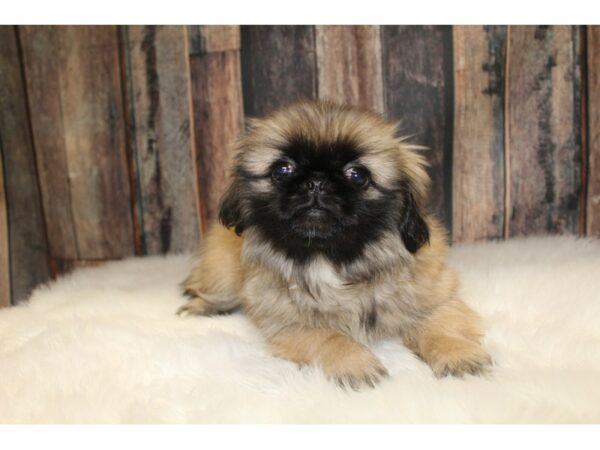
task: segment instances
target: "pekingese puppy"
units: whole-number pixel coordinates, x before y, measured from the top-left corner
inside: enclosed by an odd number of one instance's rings
[[[484,370],[491,360],[480,344],[482,334],[479,317],[457,297],[458,277],[446,265],[446,232],[424,209],[429,181],[419,149],[398,139],[396,126],[373,112],[323,101],[297,103],[262,119],[252,120],[239,145],[230,186],[221,201],[220,224],[213,225],[203,242],[199,261],[184,283],[185,292],[192,299],[179,310],[190,314],[213,315],[241,307],[264,334],[273,354],[301,365],[318,365],[332,380],[355,389],[365,385],[372,386],[388,373],[366,344],[387,337],[401,337],[407,347],[429,364],[436,376],[474,374]]]

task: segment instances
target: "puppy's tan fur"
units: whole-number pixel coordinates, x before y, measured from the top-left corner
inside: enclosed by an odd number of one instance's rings
[[[373,385],[386,375],[386,369],[365,345],[380,338],[400,336],[407,346],[429,364],[437,376],[479,373],[491,360],[480,344],[482,333],[479,317],[457,297],[458,277],[446,265],[447,242],[445,232],[435,219],[423,212],[429,181],[424,169],[425,163],[418,150],[395,137],[395,126],[374,113],[325,102],[304,102],[292,106],[261,120],[254,121],[248,133],[240,142],[237,161],[248,173],[261,173],[280,157],[279,148],[292,138],[299,136],[314,142],[354,141],[364,152],[360,162],[368,167],[375,181],[386,188],[399,179],[406,180],[429,229],[429,241],[413,255],[407,250],[396,233],[386,233],[376,242],[368,245],[362,258],[339,269],[320,256],[301,269],[293,261],[278,253],[251,227],[240,236],[218,224],[213,225],[203,242],[199,262],[184,283],[186,291],[193,299],[179,310],[191,314],[209,315],[231,310],[240,306],[264,334],[274,354],[302,365],[317,364],[331,378],[342,384],[357,388],[364,384]],[[266,180],[257,180],[252,189],[271,189]]]

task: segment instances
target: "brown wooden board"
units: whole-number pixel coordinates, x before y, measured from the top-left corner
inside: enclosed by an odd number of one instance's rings
[[[195,136],[200,202],[203,226],[217,217],[219,201],[227,186],[236,141],[243,128],[243,115],[239,50],[209,53],[190,57]]]
[[[190,55],[198,55],[211,52],[220,52],[230,50],[240,50],[240,27],[237,25],[193,25],[188,27],[189,51]]]
[[[5,190],[5,203],[0,214],[8,214],[0,218],[0,240],[8,238],[6,250],[1,243],[2,253],[0,265],[4,276],[8,273],[7,258],[10,252],[10,266],[12,302],[15,303],[28,297],[33,288],[49,279],[48,250],[40,194],[37,179],[36,164],[29,124],[26,98],[16,28],[9,26],[0,26],[0,144],[4,168],[4,179],[1,188]],[[7,228],[3,228],[4,220]]]
[[[114,26],[26,26],[21,28],[21,37],[34,140],[51,255],[57,258],[72,259],[116,258],[130,255],[134,253],[131,197],[128,176],[125,129],[120,73],[118,31]]]
[[[425,153],[430,166],[428,171],[432,179],[430,199],[430,209],[451,231],[451,206],[452,122],[453,111],[452,106],[452,31],[450,26],[382,26],[382,36],[384,96],[385,111],[389,118],[402,120],[401,134],[412,136],[410,141],[428,148]]]
[[[56,273],[65,274],[81,268],[96,267],[101,266],[112,260],[69,260],[55,259],[51,262],[52,266],[52,270]]]
[[[588,109],[588,133],[589,139],[588,143],[589,155],[588,159],[587,182],[586,227],[586,233],[591,236],[600,237],[600,26],[587,26],[587,37],[588,97],[587,101]]]
[[[7,205],[4,184],[4,172],[2,158],[2,152],[0,146],[0,307],[5,307],[11,304],[10,262],[9,243],[9,236],[7,212]],[[5,43],[1,36],[0,42]],[[3,31],[0,28],[0,37]],[[0,72],[2,68],[0,65]]]
[[[316,98],[317,92],[317,76],[314,31],[314,26],[241,26],[241,32],[244,109],[247,116],[261,116],[299,99]]]
[[[383,113],[383,85],[382,80],[380,26],[334,26],[318,25],[316,29],[316,48],[318,71],[318,98],[325,98],[361,106]]]
[[[62,118],[60,95],[60,72],[59,52],[62,59],[60,34],[56,27],[18,27],[23,49],[23,60],[27,82],[26,88],[32,112],[30,117],[33,127],[33,138],[39,148],[36,148],[38,172],[50,251],[55,257],[78,258],[77,243],[70,192],[65,146],[64,126]]]
[[[564,26],[511,26],[508,31],[507,96],[507,153],[510,178],[507,195],[507,210],[509,214],[506,233],[510,236],[555,232],[577,232],[579,227],[582,153],[581,144],[581,44],[578,27]]]
[[[454,241],[463,242],[503,238],[504,228],[504,67],[506,36],[506,26],[454,26],[453,31],[454,78],[454,122],[452,191],[453,201],[452,235]]]
[[[187,251],[197,248],[200,226],[193,137],[189,64],[186,32],[184,26],[123,26],[124,59],[127,77],[127,98],[130,127],[129,137],[133,154],[134,177],[136,185],[136,203],[140,225],[142,254],[156,254]]]

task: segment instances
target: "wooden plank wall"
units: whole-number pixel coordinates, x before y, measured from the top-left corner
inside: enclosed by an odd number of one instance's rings
[[[403,135],[412,136],[411,140],[427,147],[426,155],[430,165],[429,174],[432,180],[430,198],[430,208],[449,230],[452,226],[451,221],[452,105],[452,29],[448,26],[383,26],[382,31],[383,63],[383,77],[385,89],[385,110],[388,117],[402,121],[401,131]]]
[[[582,51],[579,27],[561,26],[525,26],[510,28],[508,32],[507,53],[508,65],[507,70],[506,111],[508,118],[506,138],[507,142],[506,155],[509,167],[507,189],[507,234],[510,236],[549,232],[579,232],[580,211],[582,143],[581,104],[581,75]]]
[[[11,291],[10,268],[9,235],[7,213],[7,207],[4,183],[4,171],[2,158],[0,153],[0,307],[5,307],[11,305]]]
[[[452,211],[453,237],[455,241],[468,241],[503,238],[504,233],[504,101],[506,26],[475,27],[471,26],[455,26],[454,31],[454,123],[452,187]]]
[[[600,237],[600,26],[589,26],[587,32],[587,71],[588,75],[587,94],[587,108],[588,113],[587,132],[589,154],[587,170],[587,182],[584,186],[587,190],[585,207],[586,211],[586,234]]]
[[[190,64],[192,89],[193,121],[195,128],[196,164],[198,168],[198,174],[202,223],[205,228],[208,222],[218,215],[218,204],[228,182],[229,169],[232,161],[236,138],[243,130],[243,104],[241,88],[240,45],[239,26],[218,26],[212,27],[202,26],[189,28],[190,44]]]
[[[134,187],[134,222],[136,226],[136,250],[142,254],[157,254],[183,251],[198,245],[200,230],[200,210],[197,192],[193,125],[191,119],[191,86],[186,33],[184,27],[156,26],[128,26],[121,28],[125,92],[131,165],[131,182]]]
[[[25,26],[20,29],[26,83],[30,104],[30,114],[51,257],[56,259],[73,260],[113,259],[134,255],[130,185],[128,175],[124,111],[120,70],[118,33],[116,27],[46,26]]]
[[[260,116],[300,98],[326,98],[371,108],[401,122],[401,133],[425,147],[432,183],[430,207],[446,225],[455,243],[545,233],[600,234],[600,27],[594,26],[229,26],[1,26],[0,36],[0,304],[14,303],[27,297],[34,286],[70,269],[128,256],[173,253],[195,250],[209,222],[216,217],[220,197],[227,184],[230,164],[245,117]]]
[[[335,101],[359,105],[382,113],[384,112],[381,52],[381,31],[379,26],[316,26],[316,61],[318,69],[318,94],[320,98],[328,98]]]
[[[244,109],[248,116],[262,116],[281,106],[299,99],[312,99],[317,97],[317,66],[315,46],[315,31],[313,26],[242,26],[242,54]]]
[[[28,116],[27,94],[25,88],[20,60],[18,35],[14,27],[0,26],[0,150],[3,168],[3,181],[1,189],[6,193],[0,196],[0,201],[5,206],[0,206],[0,240],[4,242],[0,246],[0,282],[2,286],[0,290],[6,296],[9,282],[12,301],[24,300],[29,296],[31,289],[49,278],[50,271],[48,245],[36,166],[36,159]]]

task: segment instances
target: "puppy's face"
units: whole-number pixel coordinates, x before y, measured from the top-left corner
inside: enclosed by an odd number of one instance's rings
[[[231,186],[222,203],[221,220],[227,226],[235,226],[238,233],[251,226],[275,249],[296,260],[305,260],[316,254],[322,254],[337,263],[348,263],[360,257],[366,246],[375,242],[386,233],[396,233],[413,254],[428,238],[427,226],[421,216],[419,203],[424,195],[426,180],[421,158],[408,147],[403,147],[395,136],[395,127],[373,113],[325,102],[296,104],[265,119],[254,122],[247,136],[242,140]]]
[[[254,208],[264,209],[265,213],[260,216],[261,227],[265,230],[288,234],[291,239],[304,243],[320,247],[332,245],[335,240],[343,237],[353,230],[358,230],[376,211],[380,202],[368,199],[367,191],[371,188],[370,172],[359,160],[360,151],[351,142],[315,142],[295,138],[282,148],[282,154],[269,166],[271,184],[270,195],[256,196],[253,199]]]

